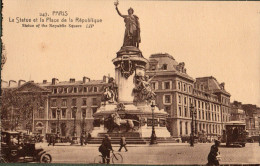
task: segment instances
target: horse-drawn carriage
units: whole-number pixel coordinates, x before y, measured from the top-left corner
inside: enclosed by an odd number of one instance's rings
[[[25,142],[19,133],[14,131],[3,131],[5,132],[1,132],[1,163],[5,163],[12,162],[10,163],[25,162],[32,162],[49,163],[53,160],[52,159],[51,155],[41,148],[37,148],[35,147],[35,143],[31,143]]]

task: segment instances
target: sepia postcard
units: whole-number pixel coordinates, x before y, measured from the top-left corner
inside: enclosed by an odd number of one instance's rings
[[[2,0],[1,73],[1,94],[0,99],[1,109],[1,163],[48,163],[73,164],[108,164],[151,165],[260,165],[260,13],[260,3],[255,1],[161,1],[115,0]]]

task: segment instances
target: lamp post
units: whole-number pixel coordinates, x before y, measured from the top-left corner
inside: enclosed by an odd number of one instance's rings
[[[152,113],[152,131],[150,143],[151,145],[156,144],[157,144],[157,140],[154,126],[154,117],[155,103],[154,105],[155,101],[153,100],[151,105]]]
[[[56,131],[57,135],[56,133],[56,140],[58,144],[60,141],[60,122],[59,124],[60,117],[60,113],[61,111],[59,107],[57,110],[57,116],[58,120],[57,125],[57,133]]]
[[[190,142],[190,146],[193,147],[194,145],[194,132],[193,119],[194,114],[193,111],[194,107],[192,103],[191,104],[190,109],[192,120],[191,125],[191,129]]]
[[[81,138],[80,142],[83,147],[84,140],[85,142],[86,133],[85,128],[85,124],[86,112],[82,112],[83,119],[82,128]]]
[[[195,108],[194,112],[195,126],[194,125],[195,129],[195,135],[197,135],[197,110]]]
[[[73,135],[71,145],[78,144],[76,130],[76,116],[77,108],[78,107],[74,106],[72,112],[73,110],[72,114],[73,112],[74,120],[74,124]]]

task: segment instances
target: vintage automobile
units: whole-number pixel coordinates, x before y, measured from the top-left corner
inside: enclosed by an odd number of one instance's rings
[[[20,133],[13,131],[5,131],[1,132],[1,163],[7,163],[32,162],[49,163],[53,160],[52,159],[51,155],[41,148],[37,148],[36,149],[34,141],[33,143],[24,142],[23,140],[23,136],[20,135]]]

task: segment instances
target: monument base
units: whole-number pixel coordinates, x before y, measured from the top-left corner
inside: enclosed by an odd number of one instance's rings
[[[152,114],[154,114],[155,128],[156,136],[159,137],[171,137],[170,133],[165,126],[167,114],[164,110],[159,110],[156,106],[155,108],[153,112],[152,113],[151,107],[150,105],[144,104],[136,106],[133,104],[124,104],[124,110],[118,110],[117,108],[117,104],[109,104],[101,106],[98,110],[94,115],[95,120],[99,119],[100,121],[104,121],[106,118],[112,114],[116,114],[117,112],[122,119],[120,120],[125,120],[129,119],[133,120],[134,124],[134,128],[128,131],[130,132],[126,132],[126,128],[125,130],[123,123],[119,128],[115,128],[112,132],[108,132],[108,129],[101,123],[99,127],[94,127],[92,134],[91,132],[92,137],[104,137],[105,134],[109,134],[113,137],[115,137],[123,135],[126,137],[138,137],[142,138],[146,137],[150,137],[152,132]]]

